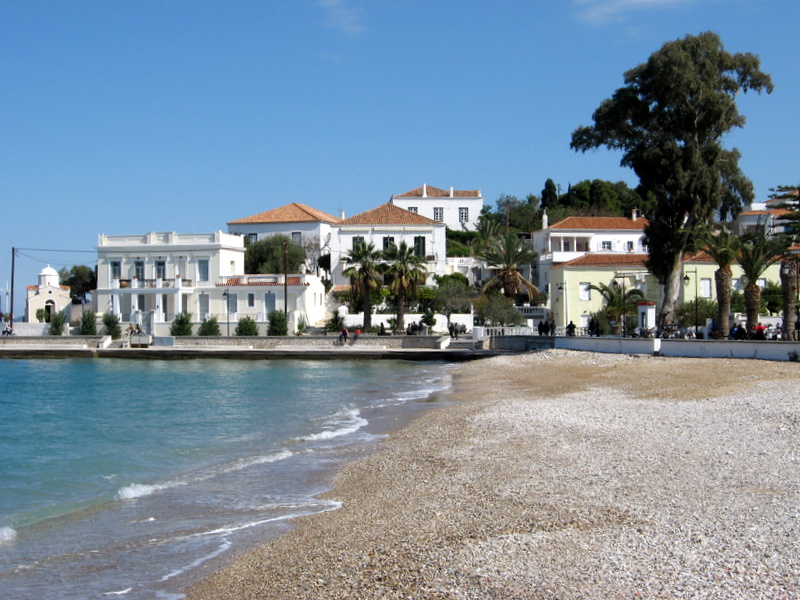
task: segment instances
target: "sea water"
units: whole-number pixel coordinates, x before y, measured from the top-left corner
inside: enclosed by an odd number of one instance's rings
[[[358,450],[370,447],[403,414],[437,405],[435,391],[447,388],[448,364],[395,361],[244,361],[213,359],[178,361],[79,359],[71,360],[0,360],[0,595],[4,600],[119,598],[127,600],[180,598],[185,585],[207,574],[233,554],[286,531],[292,517],[337,509],[337,502],[319,498],[331,485],[333,471]]]

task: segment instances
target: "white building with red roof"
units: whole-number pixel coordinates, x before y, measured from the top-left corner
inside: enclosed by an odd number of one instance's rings
[[[764,227],[768,235],[777,235],[785,232],[785,227],[782,218],[791,212],[787,206],[797,205],[798,199],[798,191],[787,193],[787,197],[772,199],[762,202],[753,203],[735,218],[732,225],[732,232],[738,235],[756,231],[760,227]]]
[[[253,215],[227,222],[228,232],[240,234],[254,242],[275,234],[286,234],[293,243],[304,248],[307,253],[306,269],[310,272],[316,272],[316,261],[322,256],[329,254],[331,249],[331,227],[341,222],[339,218],[304,204],[294,202]]]
[[[342,273],[347,267],[343,260],[357,244],[372,243],[379,252],[393,246],[398,246],[404,241],[419,257],[424,257],[429,275],[446,273],[446,228],[445,224],[399,207],[390,202],[343,220],[331,226],[331,270],[332,280],[335,285],[344,285],[350,282]]]
[[[428,218],[438,223],[442,223],[452,230],[474,231],[483,206],[483,198],[480,190],[455,190],[452,186],[447,191],[425,184],[419,187],[404,193],[392,196],[389,202],[393,205]]]

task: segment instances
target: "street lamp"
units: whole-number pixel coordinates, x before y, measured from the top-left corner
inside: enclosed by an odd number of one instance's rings
[[[695,337],[697,340],[698,336],[699,317],[698,314],[698,278],[697,269],[695,269],[690,271],[689,270],[685,271],[686,274],[683,279],[685,285],[688,285],[690,278],[688,273],[693,273],[695,282],[695,295],[694,299],[695,309]]]
[[[230,310],[229,293],[229,289],[227,286],[224,292],[223,291],[223,296],[225,300],[227,317],[226,320],[226,325],[227,337],[230,337]]]

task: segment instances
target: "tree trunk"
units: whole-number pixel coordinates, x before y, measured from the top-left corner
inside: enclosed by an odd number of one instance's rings
[[[397,322],[396,327],[398,331],[402,332],[405,328],[404,320],[405,312],[405,294],[403,290],[398,290],[397,297]]]
[[[724,267],[715,271],[715,282],[716,286],[718,307],[717,320],[717,326],[724,337],[727,334],[730,327],[729,321],[732,285],[732,273],[730,267]]]
[[[744,296],[747,319],[747,332],[748,336],[752,335],[754,328],[758,321],[758,317],[761,301],[761,289],[756,283],[749,283],[744,290]]]
[[[786,258],[781,263],[780,275],[782,288],[783,304],[784,330],[784,339],[791,340],[793,338],[797,316],[796,310],[797,300],[797,291],[798,263],[795,258]]]
[[[675,258],[673,266],[664,286],[664,298],[658,320],[658,328],[662,329],[675,322],[675,313],[682,282],[682,254],[678,254]]]
[[[367,285],[362,285],[362,303],[364,311],[364,319],[363,326],[365,330],[371,327],[371,300],[370,293],[369,289]]]

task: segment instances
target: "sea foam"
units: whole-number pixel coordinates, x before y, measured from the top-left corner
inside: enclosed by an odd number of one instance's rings
[[[16,538],[17,534],[13,528],[9,527],[0,527],[0,545],[7,543],[13,542]]]

